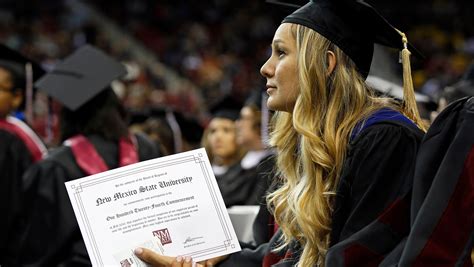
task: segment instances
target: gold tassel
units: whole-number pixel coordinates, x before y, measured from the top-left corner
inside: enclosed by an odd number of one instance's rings
[[[408,49],[408,41],[406,35],[402,32],[396,29],[399,34],[401,35],[404,48],[401,53],[401,61],[403,68],[403,95],[404,93],[403,102],[403,111],[418,127],[424,131],[426,131],[426,127],[419,114],[415,97],[414,89],[411,72],[411,68],[410,57],[411,53]]]

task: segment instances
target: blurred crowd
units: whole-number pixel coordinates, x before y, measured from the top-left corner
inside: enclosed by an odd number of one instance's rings
[[[278,12],[282,10],[260,1],[205,1],[176,3],[176,1],[115,1],[101,0],[92,2],[125,27],[137,38],[159,55],[160,60],[197,84],[208,100],[218,95],[231,92],[237,95],[247,94],[251,89],[257,88],[261,85],[258,70],[268,53],[268,42],[271,37],[271,33],[279,22]],[[435,99],[443,88],[459,79],[473,58],[474,52],[474,21],[469,11],[474,7],[474,3],[463,0],[452,1],[442,0],[430,1],[402,1],[402,4],[386,2],[373,3],[388,19],[408,33],[409,39],[421,52],[425,58],[416,60],[413,64],[415,88]],[[301,4],[306,1],[287,1]]]
[[[141,41],[158,56],[159,60],[196,84],[207,101],[211,101],[211,105],[224,94],[231,94],[240,100],[244,99],[249,92],[262,86],[262,80],[258,71],[260,67],[268,55],[269,43],[278,20],[274,12],[268,12],[268,6],[260,1],[245,1],[241,2],[229,1],[114,1],[103,0],[99,1],[89,1],[103,12],[125,27],[131,34]]]
[[[116,83],[115,88],[127,108],[136,112],[150,113],[153,109],[177,111],[186,118],[206,127],[211,115],[208,111],[224,97],[229,95],[242,104],[251,91],[260,90],[265,86],[258,70],[270,53],[269,43],[282,15],[290,11],[261,1],[241,1],[219,0],[193,1],[147,0],[125,1],[106,0],[82,1],[113,22],[131,38],[139,42],[156,56],[156,60],[197,88],[197,92],[165,81],[166,74],[154,71],[134,57],[125,42],[111,40],[106,30],[98,26],[87,12],[75,10],[70,5],[77,0],[61,1],[23,1],[3,0],[0,4],[0,37],[3,43],[39,62],[48,70],[58,61],[85,43],[90,43],[112,55],[128,65],[129,75],[120,83]],[[424,55],[423,59],[413,58],[412,66],[415,90],[428,96],[435,104],[445,88],[456,83],[461,77],[474,57],[474,22],[469,12],[474,4],[469,1],[432,0],[428,2],[402,0],[402,4],[386,2],[371,3],[390,20],[408,34],[409,40]],[[41,135],[46,136],[43,118],[48,107],[41,102],[35,106],[39,126],[33,126]],[[302,5],[306,1],[288,1]],[[396,67],[395,71],[401,71],[401,67]],[[54,145],[54,139],[47,142]]]

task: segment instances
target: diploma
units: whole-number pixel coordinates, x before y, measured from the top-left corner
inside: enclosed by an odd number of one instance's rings
[[[195,262],[239,251],[240,247],[205,151],[202,147],[195,150],[142,162],[119,168],[65,183],[91,262],[95,266],[113,265],[118,266],[147,266],[132,253],[136,247],[146,247],[166,256],[192,256]]]

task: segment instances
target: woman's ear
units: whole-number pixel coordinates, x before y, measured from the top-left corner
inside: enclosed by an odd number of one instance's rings
[[[327,62],[328,64],[327,75],[330,76],[334,70],[337,62],[336,57],[333,51],[327,51]]]

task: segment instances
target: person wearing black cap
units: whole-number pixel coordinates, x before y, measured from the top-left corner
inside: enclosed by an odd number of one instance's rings
[[[18,233],[20,241],[16,251],[17,264],[23,266],[90,266],[90,262],[72,207],[68,198],[64,183],[68,181],[159,156],[157,148],[142,135],[129,135],[123,107],[110,87],[110,82],[126,73],[124,66],[89,44],[79,49],[60,63],[50,72],[35,83],[36,87],[64,105],[61,112],[61,139],[63,144],[51,152],[47,158],[31,167],[24,175],[25,189],[25,212],[28,216],[24,233]]]
[[[409,228],[410,198],[416,155],[424,128],[415,103],[409,60],[410,52],[416,52],[408,43],[406,36],[391,25],[365,2],[349,0],[313,0],[285,18],[275,34],[272,45],[272,54],[260,71],[267,80],[268,108],[276,111],[273,121],[270,143],[276,150],[280,187],[268,196],[267,201],[276,219],[278,229],[268,244],[263,244],[254,250],[245,249],[232,255],[218,266],[373,266],[388,264],[397,257],[391,253],[407,234]],[[377,97],[365,82],[372,60],[374,43],[401,49],[404,74],[404,98],[401,105],[392,99]],[[158,264],[176,262],[175,258],[161,257],[141,248],[136,250],[136,254],[146,261]]]
[[[203,147],[205,148],[210,160],[212,168],[225,203],[227,207],[237,204],[233,192],[229,187],[237,177],[241,170],[240,161],[245,152],[237,143],[236,121],[239,115],[238,110],[238,103],[230,97],[226,97],[210,109],[213,116],[205,130],[203,135],[202,142]]]
[[[196,149],[201,147],[201,143],[204,132],[204,128],[198,120],[198,119],[192,116],[185,116],[182,112],[174,111],[166,114],[166,119],[169,125],[173,127],[173,131],[177,132],[176,139],[180,137],[180,140],[175,140],[175,142],[179,142],[179,147],[176,143],[176,148],[175,153]]]
[[[47,154],[47,149],[41,140],[31,128],[24,122],[20,119],[12,115],[14,111],[20,111],[22,105],[26,94],[27,84],[41,77],[44,73],[40,66],[25,57],[19,53],[3,45],[0,45],[0,163],[0,209],[5,215],[6,220],[1,220],[0,227],[0,265],[6,264],[6,255],[11,237],[12,229],[16,223],[16,218],[21,212],[21,193],[22,181],[21,177],[29,166],[43,158]]]
[[[237,137],[237,144],[243,148],[246,152],[240,162],[240,171],[234,182],[229,185],[233,192],[234,205],[258,205],[265,202],[263,198],[269,186],[271,178],[271,174],[274,164],[272,151],[266,146],[264,138],[267,125],[263,125],[265,119],[262,115],[265,111],[262,110],[263,92],[255,91],[248,97],[240,111],[239,119],[236,121]]]
[[[265,197],[269,190],[273,190],[271,186],[274,177],[275,157],[274,152],[266,145],[269,114],[268,109],[266,109],[266,94],[261,91],[253,91],[245,102],[240,112],[240,116],[236,123],[237,129],[237,143],[246,149],[246,153],[240,162],[241,170],[238,176],[239,181],[233,182],[234,198],[239,199],[238,205],[259,205],[260,208],[253,224],[253,243],[258,245],[267,242],[273,233],[273,218],[269,212],[266,204]]]
[[[261,137],[260,102],[262,98],[257,96],[261,93],[259,92],[249,98],[240,110],[240,117],[237,109],[230,109],[228,104],[216,112],[207,130],[207,142],[204,142],[205,146],[209,148],[209,153],[215,162],[213,166],[217,181],[226,206],[229,207],[236,205],[257,205],[263,201],[262,197],[265,193],[268,186],[268,180],[266,174],[270,172],[272,168],[271,160],[267,161],[269,159],[271,152],[265,148]],[[219,164],[224,153],[218,151],[231,151],[231,147],[234,152],[227,164]],[[225,126],[226,124],[229,130],[224,133],[228,133],[228,145],[224,145],[223,134],[218,133],[217,129]],[[235,130],[231,131],[232,126]],[[230,152],[226,152],[229,156]],[[262,172],[261,176],[258,172]]]
[[[131,118],[130,123],[132,133],[134,131],[144,132],[158,147],[161,155],[169,155],[199,148],[202,140],[203,128],[197,119],[190,116],[184,116],[181,112],[173,110],[169,108],[163,108],[157,107],[148,110],[137,112],[131,111]]]

